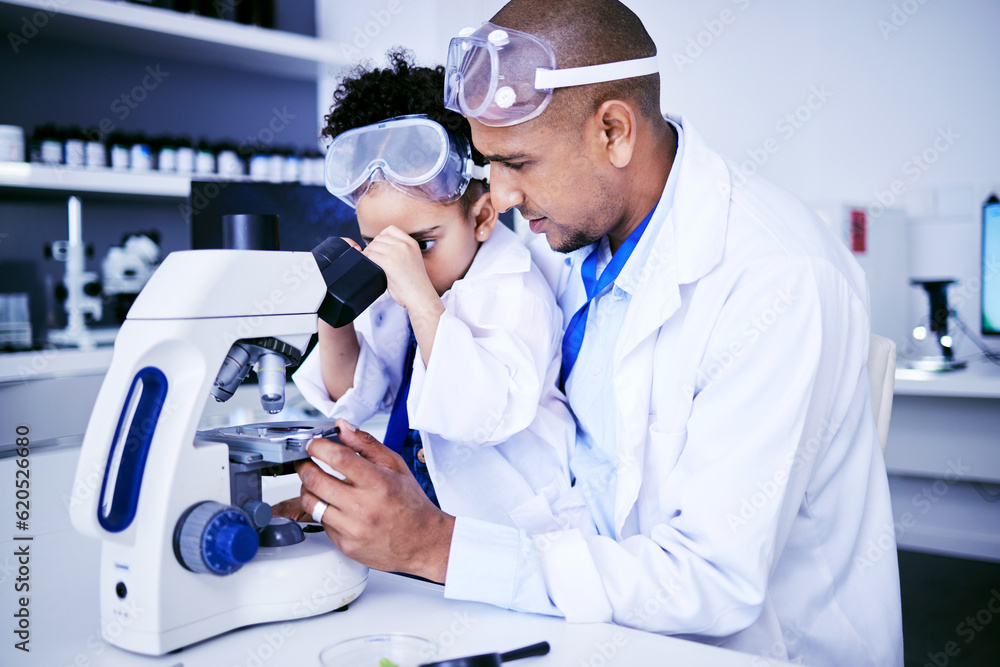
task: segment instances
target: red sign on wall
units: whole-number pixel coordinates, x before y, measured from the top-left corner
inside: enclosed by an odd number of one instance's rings
[[[867,230],[866,213],[863,209],[852,209],[850,212],[850,226],[849,230],[851,251],[858,254],[864,254],[866,251]]]

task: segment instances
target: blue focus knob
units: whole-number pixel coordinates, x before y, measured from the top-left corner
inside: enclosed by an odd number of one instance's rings
[[[175,533],[175,551],[181,564],[193,572],[226,575],[234,573],[255,556],[259,546],[259,538],[248,516],[242,510],[213,501],[206,501],[191,508],[181,520]]]

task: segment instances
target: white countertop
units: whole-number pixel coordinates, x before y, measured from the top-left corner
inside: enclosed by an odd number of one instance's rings
[[[894,395],[953,397],[982,398],[1000,398],[1000,366],[987,361],[976,361],[963,369],[946,372],[930,372],[901,367],[897,368],[895,375]]]
[[[104,375],[111,364],[113,346],[99,346],[90,352],[77,349],[50,349],[15,352],[0,353],[0,384],[85,375]]]
[[[80,536],[71,528],[65,504],[60,500],[72,479],[78,448],[58,447],[31,456],[32,501],[31,532],[14,531],[13,500],[0,506],[0,607],[0,665],[36,665],[94,667],[165,665],[172,667],[301,667],[319,665],[318,656],[323,648],[344,639],[387,632],[414,634],[438,643],[439,659],[505,651],[542,641],[551,643],[550,655],[517,663],[525,665],[703,665],[742,666],[770,664],[762,658],[609,624],[567,624],[563,619],[507,611],[485,604],[446,600],[441,586],[372,570],[365,590],[347,609],[293,622],[278,622],[239,629],[164,656],[148,657],[127,652],[106,643],[101,637],[98,597],[99,542]],[[18,567],[14,558],[14,535],[34,537],[30,545],[30,655],[15,650],[13,581]],[[14,479],[13,458],[0,459],[0,479]]]
[[[69,532],[38,536],[32,543],[32,578],[40,588],[31,601],[33,617],[30,661],[17,660],[9,628],[5,627],[2,664],[89,665],[96,667],[130,667],[140,665],[167,665],[173,667],[217,667],[233,665],[319,665],[318,655],[324,647],[350,638],[381,633],[402,633],[424,637],[439,644],[439,659],[509,650],[546,640],[552,645],[549,656],[523,661],[523,665],[666,664],[745,666],[768,663],[749,655],[607,624],[567,624],[563,619],[511,612],[484,604],[446,600],[441,586],[372,570],[365,591],[343,612],[334,612],[294,622],[279,622],[239,629],[164,656],[149,657],[123,651],[101,640],[97,590],[98,549],[86,539]],[[5,623],[12,626],[12,612],[4,610]]]

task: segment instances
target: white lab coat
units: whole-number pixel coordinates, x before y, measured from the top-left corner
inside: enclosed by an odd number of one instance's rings
[[[673,207],[654,213],[665,217],[633,294],[613,354],[618,454],[614,536],[569,530],[528,538],[459,519],[451,547],[446,595],[542,613],[560,613],[575,622],[610,621],[642,629],[683,636],[773,658],[799,660],[811,665],[902,665],[902,640],[898,573],[887,479],[873,420],[866,365],[869,335],[866,277],[837,237],[810,210],[789,194],[757,177],[733,189],[728,165],[684,121],[685,141]],[[579,263],[586,254],[556,255],[540,237],[529,244],[544,273],[554,283],[565,318],[584,302]],[[506,582],[476,582],[474,572],[485,565],[499,572],[517,572]]]
[[[569,491],[568,463],[576,426],[556,383],[559,371],[562,318],[553,294],[518,236],[501,224],[480,248],[466,275],[441,297],[446,309],[439,323],[427,368],[417,350],[407,402],[410,427],[420,430],[427,464],[442,509],[457,516],[468,516],[537,532],[557,528],[551,504]],[[406,312],[385,293],[354,322],[361,349],[352,387],[336,403],[331,400],[322,379],[318,347],[292,377],[307,400],[331,418],[343,417],[355,425],[366,421],[379,412],[390,412],[400,385],[408,335]]]

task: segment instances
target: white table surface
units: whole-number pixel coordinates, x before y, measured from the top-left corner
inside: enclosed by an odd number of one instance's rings
[[[32,505],[30,532],[14,530],[13,495],[0,506],[0,665],[43,665],[47,667],[118,667],[138,665],[165,665],[171,667],[252,667],[317,666],[322,648],[348,638],[387,632],[414,634],[438,643],[439,659],[508,650],[545,640],[553,647],[548,656],[523,660],[516,665],[562,665],[600,667],[607,665],[700,665],[741,666],[770,664],[763,658],[609,624],[567,624],[563,619],[507,611],[490,605],[444,599],[441,586],[372,570],[365,590],[346,610],[301,620],[260,625],[233,631],[165,656],[149,657],[120,650],[102,640],[98,598],[99,542],[75,533],[62,498],[72,479],[79,448],[61,447],[31,455]],[[31,653],[15,650],[14,624],[16,564],[14,536],[32,535],[30,573]],[[11,490],[15,472],[12,458],[0,458],[0,485]]]
[[[978,360],[959,370],[946,372],[932,372],[908,368],[904,366],[898,367],[895,373],[894,395],[899,396],[929,396],[963,398],[1000,398],[1000,366],[986,361]]]
[[[319,666],[318,654],[326,646],[355,636],[392,632],[422,636],[439,644],[439,658],[505,651],[544,640],[551,644],[550,655],[517,663],[526,665],[703,665],[740,666],[768,664],[758,657],[607,624],[568,624],[562,619],[510,612],[485,604],[445,600],[441,586],[372,570],[364,593],[344,612],[334,612],[303,620],[265,624],[236,630],[161,657],[140,656],[111,646],[101,639],[97,593],[98,549],[73,533],[65,532],[36,537],[33,543],[32,579],[39,584],[31,604],[33,618],[30,656],[13,649],[10,629],[4,628],[0,665],[92,666],[121,667],[139,665],[165,665],[173,667],[212,667],[280,665]],[[4,609],[4,624],[11,625],[11,612]]]

